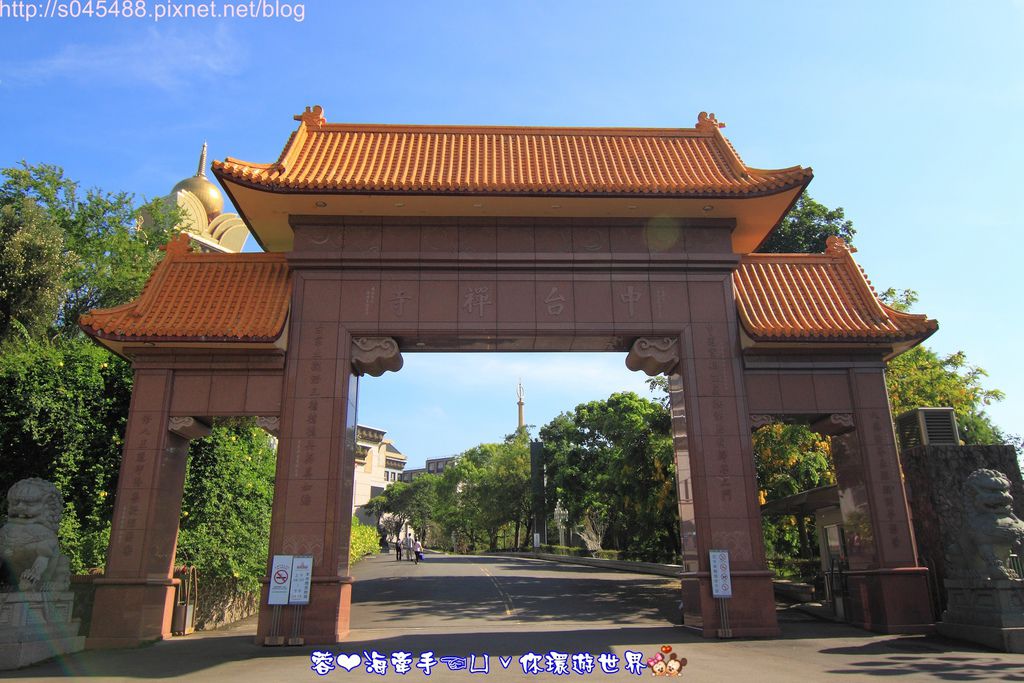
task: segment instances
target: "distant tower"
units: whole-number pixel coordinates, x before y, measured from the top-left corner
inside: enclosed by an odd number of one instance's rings
[[[520,379],[516,389],[516,392],[518,400],[518,429],[521,430],[525,427],[524,416],[524,404],[525,392]]]

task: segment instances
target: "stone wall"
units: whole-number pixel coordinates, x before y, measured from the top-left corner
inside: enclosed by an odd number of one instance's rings
[[[259,606],[259,593],[240,590],[236,580],[221,578],[204,578],[200,575],[198,593],[198,602],[196,616],[196,630],[208,630],[221,627],[256,614]]]
[[[943,588],[945,551],[956,540],[963,512],[963,483],[972,472],[981,468],[993,469],[1005,473],[1011,482],[1011,492],[1014,498],[1014,510],[1018,517],[1024,518],[1024,488],[1016,451],[1012,446],[1000,445],[996,446],[920,446],[902,451],[901,455],[907,493],[920,560],[930,571],[929,583],[931,588],[934,615],[937,620],[946,606],[946,593]]]
[[[247,592],[239,589],[235,579],[226,579],[208,578],[200,581],[196,619],[196,630],[208,630],[224,626],[253,615],[258,611],[259,594],[255,592]],[[81,620],[81,635],[88,637],[95,592],[94,580],[103,576],[102,574],[72,575],[70,588],[74,595],[73,617]]]

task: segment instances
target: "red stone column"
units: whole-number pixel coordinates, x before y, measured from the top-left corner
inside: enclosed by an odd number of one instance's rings
[[[680,493],[681,533],[696,534],[697,569],[683,574],[684,604],[688,613],[694,610],[692,603],[699,600],[704,636],[773,636],[778,634],[771,572],[766,568],[746,396],[743,381],[736,310],[729,274],[691,279],[687,284],[691,323],[676,337],[637,339],[627,357],[626,366],[652,375],[661,372],[676,373],[670,383],[677,466],[677,489]],[[729,550],[733,596],[720,605],[712,596],[708,552],[713,549]],[[684,495],[692,489],[692,511]]]
[[[854,406],[854,431],[831,438],[848,552],[849,620],[867,629],[883,632],[921,632],[930,630],[932,619],[927,583],[927,569],[919,566],[892,423],[883,369],[851,369],[849,374]]]
[[[168,416],[171,394],[172,371],[145,369],[136,372],[118,484],[105,575],[95,581],[96,591],[87,646],[91,648],[126,647],[170,636],[175,580],[172,576],[189,441],[168,431]]]
[[[302,608],[282,605],[278,634],[287,638],[296,634],[308,643],[336,643],[348,635],[352,580],[348,573],[353,489],[357,383],[351,364],[351,337],[339,322],[342,283],[335,279],[317,279],[295,272],[293,300],[271,528],[270,555],[312,555],[313,575],[309,604]],[[261,596],[257,640],[262,645],[271,634],[274,608],[267,605],[266,583]]]
[[[693,488],[698,556],[703,630],[705,637],[717,636],[723,625],[717,601],[712,598],[709,571],[709,550],[722,548],[730,552],[733,597],[726,600],[732,636],[776,636],[778,632],[771,573],[766,566],[745,387],[743,383],[738,323],[730,276],[720,280],[689,282],[691,325],[681,334],[681,372],[689,438],[690,465]]]
[[[670,409],[676,478],[677,502],[679,512],[681,552],[685,571],[696,571],[699,552],[696,543],[696,514],[694,509],[692,473],[690,464],[689,441],[683,385],[683,381],[680,375],[672,374],[668,376],[670,404]]]

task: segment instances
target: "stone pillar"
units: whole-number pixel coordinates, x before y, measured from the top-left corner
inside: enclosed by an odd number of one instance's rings
[[[766,566],[746,397],[742,378],[737,317],[729,276],[688,283],[691,323],[678,337],[637,341],[627,358],[627,367],[654,374],[658,371],[672,373],[672,354],[678,362],[674,370],[681,376],[698,558],[698,571],[684,573],[683,580],[698,582],[704,636],[728,635],[722,630],[728,627],[734,637],[779,635],[771,575]],[[711,595],[709,550],[722,548],[730,552],[733,598],[726,600],[729,623],[724,625],[718,603]]]
[[[278,635],[290,636],[295,633],[310,643],[335,643],[347,636],[352,583],[348,571],[354,468],[354,439],[357,380],[350,367],[350,336],[336,321],[310,319],[308,315],[292,322],[290,335],[270,537],[270,555],[312,555],[313,577],[308,605],[302,609],[284,605]],[[261,596],[257,641],[262,645],[271,634],[273,608],[267,605],[266,581]],[[301,625],[292,623],[301,614]]]
[[[343,283],[338,279],[316,277],[296,270],[293,281],[293,298],[272,516],[268,569],[273,555],[310,555],[313,559],[313,576],[308,606],[281,606],[279,622],[274,619],[274,608],[267,604],[267,578],[262,591],[256,643],[271,644],[281,641],[273,636],[298,637],[308,644],[341,642],[348,634],[352,579],[349,573],[349,552],[353,497],[356,414],[359,373],[375,375],[401,368],[401,357],[394,339],[375,337],[352,337],[340,319]]]
[[[851,369],[849,375],[853,401],[852,430],[831,439],[848,553],[849,621],[864,628],[880,632],[923,632],[931,630],[932,620],[926,568],[919,566],[889,406],[883,371],[880,367]]]
[[[673,373],[668,376],[673,445],[676,469],[677,499],[680,522],[680,544],[684,570],[695,572],[698,568],[698,549],[696,543],[696,516],[694,508],[692,472],[690,462],[688,431],[683,386],[683,381],[680,375]]]
[[[136,370],[112,523],[111,536],[105,574],[95,581],[96,590],[89,637],[86,644],[88,648],[125,647],[169,637],[176,580],[172,577],[186,466],[188,439],[169,431],[169,409],[172,386],[171,370]]]

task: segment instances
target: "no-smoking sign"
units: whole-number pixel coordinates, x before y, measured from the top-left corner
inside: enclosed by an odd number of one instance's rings
[[[292,573],[293,555],[277,555],[273,557],[268,594],[268,605],[288,605]]]

